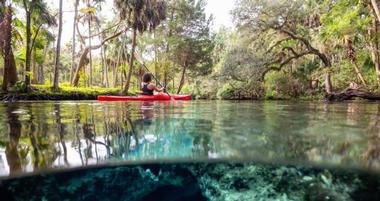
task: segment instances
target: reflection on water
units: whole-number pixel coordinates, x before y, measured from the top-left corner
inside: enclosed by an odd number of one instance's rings
[[[71,102],[44,102],[11,103],[0,105],[0,175],[11,175],[53,168],[85,166],[107,162],[186,159],[191,160],[218,158],[229,159],[266,160],[270,162],[282,161],[297,162],[311,162],[317,164],[324,164],[380,170],[380,108],[378,104],[360,103],[328,104],[307,102],[303,103],[273,102],[232,102],[216,101],[182,102],[123,103]]]

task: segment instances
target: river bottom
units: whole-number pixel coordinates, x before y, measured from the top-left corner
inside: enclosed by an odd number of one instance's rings
[[[21,178],[15,178],[1,181],[0,186],[1,200],[97,200],[159,200],[163,201],[182,200],[279,200],[308,200],[312,201],[323,200],[362,201],[380,200],[380,176],[375,174],[367,174],[330,169],[330,170],[288,166],[259,165],[251,163],[230,164],[226,163],[218,163],[212,164],[198,163],[196,164],[162,164],[135,166],[122,166],[102,168],[85,169],[67,172],[44,174]]]

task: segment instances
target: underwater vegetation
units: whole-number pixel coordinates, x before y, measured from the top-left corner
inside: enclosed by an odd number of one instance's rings
[[[15,178],[1,181],[0,186],[1,200],[100,200],[105,201],[110,200],[161,200],[165,201],[194,200],[226,200],[231,201],[236,200],[278,200],[282,201],[293,200],[308,200],[312,201],[327,200],[343,201],[380,200],[380,176],[332,169],[330,170],[309,168],[303,167],[262,165],[251,163],[240,164],[216,163],[207,164],[203,163],[192,163],[190,164],[158,164],[135,166],[124,166],[108,167],[44,174],[21,178]]]

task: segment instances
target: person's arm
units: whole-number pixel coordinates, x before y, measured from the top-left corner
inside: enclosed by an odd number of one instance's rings
[[[150,90],[153,90],[157,92],[163,92],[163,88],[161,87],[157,87],[156,85],[152,84],[150,84],[149,87]]]

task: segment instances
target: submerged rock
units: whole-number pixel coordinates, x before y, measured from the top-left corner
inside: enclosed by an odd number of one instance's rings
[[[203,198],[196,179],[188,169],[183,168],[176,166],[165,166],[153,165],[155,166],[137,167],[121,167],[101,169],[85,170],[42,176],[38,176],[3,182],[1,186],[14,196],[15,200],[101,200],[105,201],[110,200],[153,200],[156,196],[160,196],[164,200],[193,200],[193,198],[199,199]],[[175,194],[166,194],[171,191]]]

